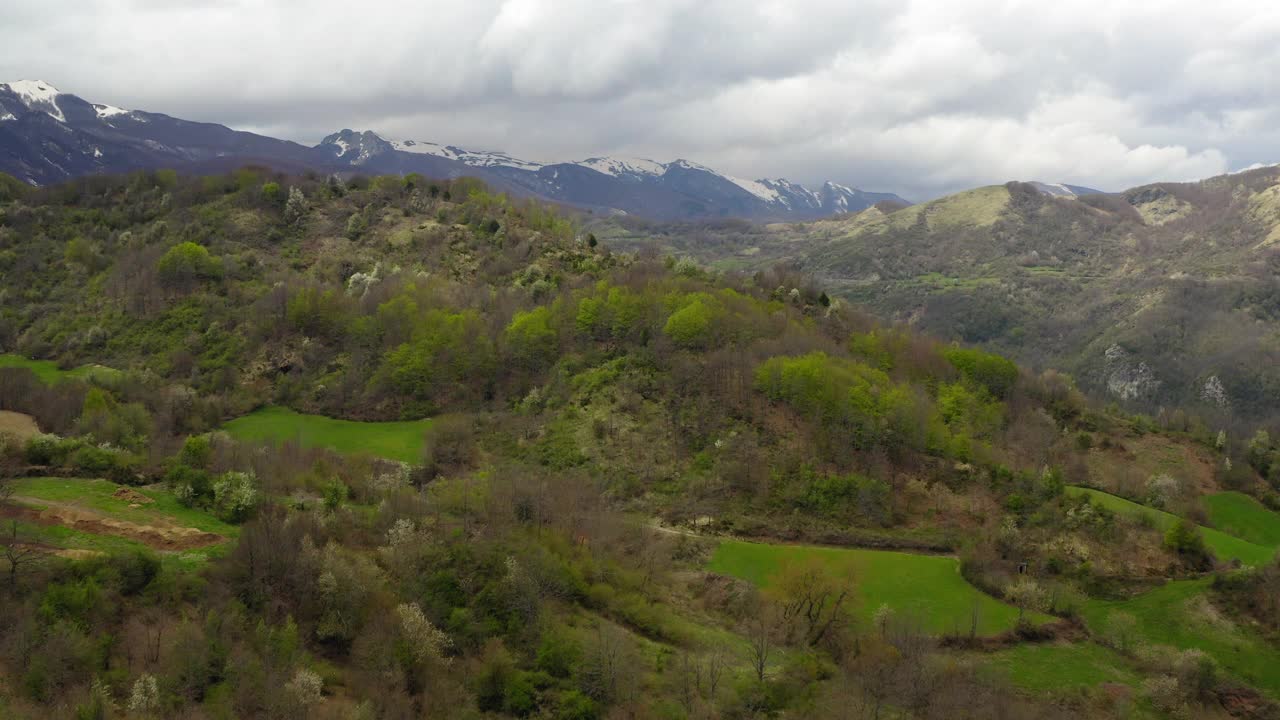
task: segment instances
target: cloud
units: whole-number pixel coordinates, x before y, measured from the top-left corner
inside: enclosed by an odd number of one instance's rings
[[[535,160],[573,159],[604,153],[692,159],[742,176],[837,182],[924,198],[974,185],[1024,179],[1071,182],[1111,189],[1154,181],[1197,178],[1280,157],[1280,9],[1267,2],[1196,3],[1147,0],[1050,3],[1009,0],[896,1],[798,0],[469,0],[465,2],[337,2],[333,0],[7,0],[0,9],[0,78],[40,78],[92,100],[222,123],[310,143],[343,126],[509,152]]]

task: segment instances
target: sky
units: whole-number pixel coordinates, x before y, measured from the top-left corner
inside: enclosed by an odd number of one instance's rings
[[[3,0],[0,4],[0,80],[40,79],[94,102],[213,122],[311,144],[339,129],[374,130],[385,137],[438,142],[541,161],[567,161],[602,155],[692,160],[735,175],[820,183],[827,180],[921,200],[974,186],[1018,180],[1076,183],[1113,191],[1149,182],[1197,179],[1280,160],[1280,4],[1268,1],[1021,0],[428,0],[344,2],[289,0]]]

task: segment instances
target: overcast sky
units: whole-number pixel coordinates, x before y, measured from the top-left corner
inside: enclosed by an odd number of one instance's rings
[[[613,0],[407,0],[403,2],[257,0],[0,0],[0,80],[42,79],[92,101],[215,122],[311,144],[338,128],[372,129],[388,137],[443,142],[473,149],[500,149],[531,160],[574,160],[602,154],[693,160],[744,177],[784,177],[807,183],[828,180],[923,199],[966,187],[1018,179],[1070,182],[1114,190],[1156,180],[1186,180],[1280,160],[1280,2],[1112,0],[1087,1]]]

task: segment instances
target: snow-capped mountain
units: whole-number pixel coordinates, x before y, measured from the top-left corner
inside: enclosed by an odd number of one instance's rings
[[[810,219],[848,212],[856,212],[884,200],[903,202],[897,195],[866,192],[829,182],[816,191],[783,179],[746,180],[682,159],[666,163],[640,158],[595,157],[570,162],[538,162],[520,159],[500,151],[476,151],[430,142],[386,139],[376,133],[345,130],[325,138],[317,148],[325,149],[329,157],[377,172],[419,172],[435,175],[448,168],[440,163],[457,163],[465,174],[476,174],[504,188],[586,208],[666,219],[684,219],[734,217],[788,220]]]
[[[39,80],[0,83],[0,171],[39,186],[89,174],[122,172],[163,167],[183,168],[194,172],[261,161],[287,170],[315,166],[316,151],[295,143],[232,130],[221,125],[187,121],[160,114],[90,103],[75,95],[61,92],[51,84]]]
[[[191,172],[225,171],[244,164],[261,164],[287,171],[315,170],[324,172],[419,173],[431,177],[476,176],[505,192],[536,197],[601,212],[634,214],[657,219],[706,219],[731,217],[774,220],[804,220],[861,210],[883,200],[905,202],[893,194],[871,193],[830,183],[816,190],[782,179],[747,181],[683,159],[665,163],[644,159],[597,157],[571,162],[533,162],[495,151],[474,151],[447,145],[409,140],[390,140],[370,131],[341,130],[313,147],[230,129],[222,125],[187,121],[161,114],[91,103],[43,81],[0,82],[0,170],[34,185],[49,184],[84,175],[166,167]]]

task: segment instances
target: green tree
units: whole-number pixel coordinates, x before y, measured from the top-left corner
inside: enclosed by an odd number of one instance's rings
[[[158,261],[157,270],[161,283],[172,289],[189,290],[200,282],[221,278],[222,270],[220,262],[210,254],[206,248],[196,243],[187,241],[170,248]]]
[[[542,306],[529,311],[517,313],[504,331],[503,340],[512,358],[527,369],[536,370],[553,360],[558,351],[558,336],[552,324],[552,315],[550,307]]]
[[[720,312],[711,302],[698,297],[670,315],[664,326],[664,333],[677,345],[683,348],[692,350],[705,348],[711,345],[716,324]]]

